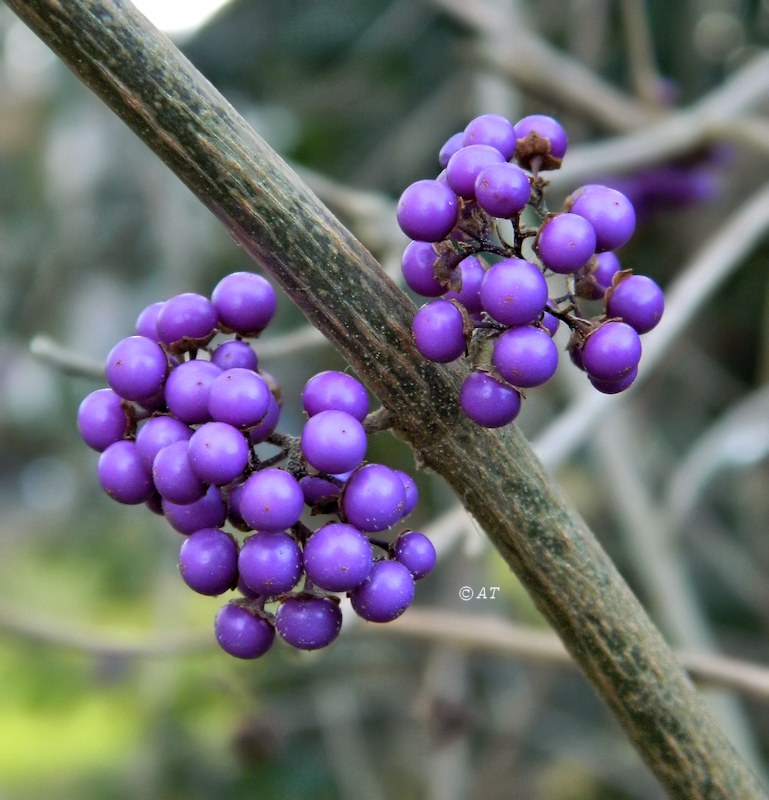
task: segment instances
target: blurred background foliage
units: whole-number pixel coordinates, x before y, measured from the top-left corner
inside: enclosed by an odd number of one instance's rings
[[[439,641],[385,634],[358,625],[326,652],[299,655],[279,645],[259,663],[239,662],[216,651],[210,629],[219,601],[193,595],[180,581],[175,564],[179,538],[151,514],[109,502],[96,485],[94,455],[78,441],[74,420],[79,399],[101,384],[31,355],[30,343],[42,336],[98,364],[146,304],[181,291],[209,292],[224,273],[253,266],[203,207],[6,9],[0,5],[0,736],[0,798],[388,798],[512,797],[551,800],[660,799],[660,790],[587,684],[570,668],[472,652]],[[187,55],[277,150],[294,164],[395,277],[404,240],[394,226],[392,202],[409,181],[435,173],[437,149],[478,112],[557,114],[578,146],[629,129],[628,120],[599,118],[575,96],[566,108],[550,84],[489,66],[517,41],[487,37],[467,21],[501,13],[516,34],[568,54],[651,116],[697,101],[768,45],[769,5],[765,0],[625,0],[488,0],[482,3],[326,0],[232,0],[204,27],[178,41]],[[610,419],[608,413],[557,471],[560,482],[674,643],[767,663],[769,531],[767,241],[763,242],[697,314],[642,388]],[[687,266],[700,246],[764,180],[769,164],[766,106],[753,109],[753,137],[744,137],[740,118],[672,166],[677,172],[594,176],[620,184],[637,200],[642,221],[624,262],[668,285]],[[463,615],[495,615],[539,628],[539,617],[522,589],[470,520],[440,517],[454,507],[450,492],[433,475],[419,474],[422,499],[413,527],[446,521],[435,533],[443,556],[433,578],[419,586],[417,605]],[[289,348],[285,336],[306,326],[285,298],[265,340],[262,364],[282,382],[286,399],[282,428],[295,433],[300,423],[297,395],[311,373],[343,363],[317,336]],[[769,744],[769,704],[718,694],[713,707],[741,750],[762,773]],[[573,380],[562,379],[531,393],[519,424],[533,440],[578,399]],[[413,472],[413,457],[401,442],[380,434],[372,456]],[[461,602],[456,593],[461,586],[501,586],[496,600]]]

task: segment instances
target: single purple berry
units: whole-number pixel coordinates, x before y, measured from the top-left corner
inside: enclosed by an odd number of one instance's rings
[[[512,218],[521,212],[526,206],[530,199],[531,189],[528,175],[517,165],[505,162],[488,165],[478,174],[475,184],[475,196],[480,206],[490,215],[499,218]]]
[[[405,234],[414,240],[432,242],[443,240],[452,230],[457,220],[459,207],[458,199],[449,186],[436,180],[420,180],[407,187],[402,194],[398,202],[396,214],[398,223]]]
[[[349,471],[357,467],[365,456],[367,448],[367,436],[362,424],[354,417],[344,411],[324,410],[310,417],[305,424],[301,436],[301,449],[306,462],[319,471],[332,474]]]
[[[307,414],[311,417],[325,410],[343,411],[362,422],[369,411],[369,398],[366,390],[362,383],[352,376],[342,372],[332,370],[328,370],[316,374],[308,380],[303,389],[301,398],[303,407]]]
[[[445,293],[446,287],[441,285],[434,277],[434,263],[437,257],[431,242],[411,241],[405,249],[402,258],[402,273],[407,286],[416,293],[425,297],[437,297]]]
[[[552,313],[546,308],[539,322],[552,338],[556,333],[560,324],[560,320]]]
[[[400,616],[413,601],[415,592],[414,578],[408,568],[398,560],[383,560],[375,563],[368,578],[350,594],[351,604],[356,613],[365,620],[373,622],[389,622]]]
[[[268,532],[262,531],[246,539],[241,548],[238,560],[238,568],[241,579],[253,592],[270,596],[278,595],[291,590],[298,582],[302,573],[302,552],[293,537],[284,532]]]
[[[168,361],[165,353],[157,342],[143,336],[132,336],[123,339],[116,344],[107,356],[105,368],[106,379],[112,389],[123,399],[140,401],[158,393],[162,387],[168,371]]]
[[[207,400],[208,411],[212,419],[243,429],[256,425],[262,420],[269,410],[271,395],[269,386],[261,376],[251,370],[242,368],[233,368],[220,373],[210,384]]]
[[[348,522],[360,530],[366,532],[374,532],[386,530],[402,518],[406,505],[406,492],[402,481],[394,471],[384,464],[367,464],[355,471],[348,481],[342,495],[342,508]]]
[[[157,318],[160,311],[164,305],[164,301],[159,301],[151,304],[146,307],[140,312],[135,325],[135,333],[155,341],[159,340],[157,325]]]
[[[128,429],[128,419],[122,398],[111,389],[103,388],[94,391],[87,395],[80,403],[77,415],[77,427],[84,442],[94,450],[101,452],[111,444],[124,438]]]
[[[223,650],[232,656],[243,659],[255,659],[265,654],[272,646],[275,636],[275,629],[266,619],[251,612],[242,606],[234,604],[228,604],[221,608],[216,616],[214,626],[215,636],[218,643]]]
[[[207,343],[212,338],[218,324],[218,320],[215,308],[209,299],[199,294],[189,292],[174,296],[164,303],[157,316],[157,329],[159,340],[169,346],[179,349],[194,349]]]
[[[271,284],[260,275],[249,272],[236,272],[223,277],[212,291],[212,302],[221,323],[226,328],[245,336],[254,336],[260,333],[269,323],[275,314],[277,302],[275,292]]]
[[[239,503],[239,511],[246,523],[255,530],[274,531],[286,530],[298,522],[303,509],[304,497],[298,482],[290,473],[278,468],[267,468],[253,474],[245,481],[240,492]]]
[[[395,559],[407,567],[415,580],[421,579],[431,572],[436,563],[437,555],[431,540],[424,534],[418,531],[407,531],[399,536],[393,547],[393,552]]]
[[[520,120],[515,124],[516,146],[516,157],[523,166],[533,168],[536,159],[539,163],[539,169],[558,169],[569,145],[567,135],[562,125],[552,117],[544,115],[530,115]]]
[[[367,537],[354,527],[343,523],[329,523],[319,529],[308,538],[304,548],[304,565],[307,576],[314,584],[327,591],[342,592],[350,591],[361,584],[370,574],[373,564],[372,546]]]
[[[221,489],[215,486],[210,486],[203,497],[188,504],[177,504],[163,498],[161,506],[163,514],[171,527],[180,533],[188,535],[204,528],[218,528],[222,526],[227,518],[227,507],[222,495]]]
[[[558,358],[558,350],[549,334],[543,329],[532,326],[522,326],[508,329],[495,340],[492,358],[492,362],[502,378],[515,387],[526,388],[541,385],[551,378],[557,368]]]
[[[636,220],[634,208],[628,198],[620,192],[607,186],[592,184],[579,188],[566,199],[565,206],[567,211],[584,217],[593,227],[596,237],[596,250],[601,251],[617,249],[629,240],[635,228]]]
[[[480,294],[480,288],[486,271],[478,256],[468,256],[461,261],[458,266],[461,287],[458,292],[448,291],[445,295],[446,300],[456,300],[461,303],[470,314],[482,312],[482,306]]]
[[[116,501],[125,504],[139,504],[147,501],[155,494],[150,472],[143,465],[137,451],[135,441],[119,440],[106,447],[99,457],[97,468],[98,480],[105,492]]]
[[[165,389],[166,401],[169,409],[177,418],[186,423],[191,424],[201,423],[209,421],[211,417],[208,407],[208,398],[210,387],[215,378],[221,374],[221,369],[211,362],[199,359],[194,359],[182,363],[173,369],[167,379]]]
[[[244,434],[233,426],[222,422],[210,422],[202,425],[194,432],[188,443],[188,458],[193,471],[205,484],[226,485],[242,475],[249,461],[250,450]]]
[[[319,597],[301,596],[287,598],[280,605],[275,616],[275,626],[282,639],[295,648],[303,650],[314,650],[328,646],[338,636],[342,622],[342,613],[337,603],[329,597]]]
[[[416,349],[426,358],[437,363],[449,363],[465,353],[466,343],[463,315],[457,306],[447,300],[437,299],[422,305],[415,314],[412,324],[412,332]]]
[[[190,503],[199,499],[205,495],[208,486],[194,472],[188,457],[188,444],[186,440],[179,440],[167,445],[159,450],[153,462],[152,473],[152,479],[158,492],[164,498],[178,504]]]
[[[460,391],[460,404],[464,412],[472,421],[484,427],[495,428],[507,425],[517,417],[521,407],[521,396],[517,390],[500,382],[484,372],[473,371],[464,381]]]
[[[418,503],[419,495],[418,488],[413,478],[408,473],[394,468],[393,471],[400,479],[404,487],[406,498],[406,503],[403,511],[402,518],[404,518],[412,512]]]
[[[274,432],[277,427],[280,417],[280,405],[271,394],[269,401],[267,412],[260,422],[246,431],[252,444],[256,444],[266,441]]]
[[[179,568],[183,579],[190,588],[203,595],[216,596],[235,587],[238,578],[237,565],[237,545],[231,535],[217,528],[206,528],[193,533],[182,542],[179,554]]]
[[[440,167],[445,169],[452,155],[463,146],[465,133],[464,130],[451,135],[440,149],[438,158]]]
[[[506,161],[513,157],[516,146],[516,136],[513,124],[503,116],[495,114],[483,114],[470,121],[464,131],[463,146],[479,144],[488,145],[498,150]]]
[[[258,360],[257,355],[249,343],[237,339],[233,339],[221,343],[213,351],[211,357],[211,361],[222,370],[226,370],[234,368],[241,368],[256,371],[258,367]]]
[[[618,380],[608,381],[597,379],[590,375],[587,376],[592,386],[598,391],[605,394],[615,394],[623,392],[631,386],[637,377],[638,371],[637,367]]]
[[[497,262],[486,273],[481,286],[480,294],[483,307],[492,318],[505,325],[511,326],[524,325],[537,319],[544,309],[548,299],[548,286],[543,274],[535,264],[522,259],[510,258]]]
[[[540,227],[535,246],[537,252],[543,264],[554,272],[562,274],[574,273],[585,266],[595,251],[596,243],[596,235],[590,223],[584,218],[576,214],[563,213],[548,217]]]
[[[588,374],[599,381],[614,381],[622,379],[637,368],[642,354],[641,342],[638,332],[627,323],[616,321],[609,321],[602,324],[588,335],[581,349],[581,360],[583,367]]]
[[[655,327],[661,318],[664,308],[664,296],[662,291],[655,281],[643,275],[631,275],[624,277],[608,291],[606,298],[607,316],[612,317],[618,317],[631,326],[640,334],[647,332]]]
[[[326,479],[316,476],[308,475],[301,478],[299,482],[303,492],[305,502],[308,506],[312,507],[324,501],[335,501],[339,496],[341,490],[340,486]]]
[[[505,162],[505,158],[496,148],[482,144],[465,145],[453,155],[446,166],[446,177],[448,185],[454,193],[462,197],[470,199],[475,197],[476,178],[482,170],[492,164]]]

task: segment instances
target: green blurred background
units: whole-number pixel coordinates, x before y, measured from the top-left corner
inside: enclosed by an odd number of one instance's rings
[[[0,6],[0,742],[0,798],[306,798],[518,798],[552,800],[651,799],[664,796],[590,688],[572,668],[468,651],[426,637],[385,635],[373,626],[353,628],[324,653],[298,654],[279,644],[258,663],[239,662],[217,651],[210,628],[220,601],[195,595],[181,583],[175,562],[180,538],[149,512],[112,503],[97,487],[94,454],[79,442],[74,422],[77,405],[100,382],[62,370],[29,350],[57,344],[96,363],[126,334],[143,306],[181,291],[209,292],[224,273],[254,267],[211,216],[155,157],[36,40],[6,7]],[[653,115],[698,100],[768,44],[769,2],[690,0],[678,3],[589,0],[468,3],[232,0],[204,27],[178,41],[187,55],[283,157],[289,158],[395,277],[404,240],[394,225],[393,202],[408,182],[436,173],[436,150],[477,113],[552,113],[564,122],[576,147],[624,130],[571,103],[566,109],[546,86],[489,67],[489,49],[515,47],[514,39],[483,37],[455,10],[458,5],[481,20],[500,13],[516,33],[566,52]],[[769,450],[767,241],[753,249],[624,408],[617,439],[602,418],[573,455],[559,460],[558,479],[670,638],[690,649],[715,649],[761,663],[769,659],[767,454]],[[647,191],[637,235],[624,252],[626,263],[667,285],[691,262],[701,245],[763,181],[769,165],[766,101],[680,161],[696,188],[690,203]],[[493,615],[535,627],[543,625],[524,592],[472,522],[454,514],[436,534],[442,558],[433,577],[420,585],[416,604],[459,615]],[[281,428],[296,433],[301,422],[296,398],[305,380],[320,369],[343,366],[333,349],[311,334],[296,348],[284,337],[307,326],[283,297],[278,316],[265,338],[262,365],[281,380],[286,400]],[[762,772],[769,742],[769,702],[718,696],[717,711],[743,753]],[[520,424],[533,441],[581,397],[567,377],[530,393]],[[437,477],[420,473],[421,504],[411,524],[426,527],[453,508],[453,498]],[[414,473],[412,453],[392,436],[379,435],[372,456]],[[460,602],[457,589],[500,585],[496,600]],[[642,496],[635,504],[612,464],[618,454]],[[682,596],[690,618],[666,616]]]

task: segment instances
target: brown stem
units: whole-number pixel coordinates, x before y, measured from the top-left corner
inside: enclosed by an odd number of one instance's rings
[[[675,657],[581,519],[569,508],[515,427],[495,432],[478,428],[461,415],[456,399],[463,369],[426,363],[415,350],[409,333],[413,307],[361,245],[166,38],[124,0],[7,0],[7,5],[47,42],[74,72],[121,117],[221,220],[235,239],[274,276],[312,323],[325,333],[392,414],[394,430],[412,445],[421,464],[442,474],[484,528],[664,786],[676,798],[764,798],[762,788],[717,727]]]

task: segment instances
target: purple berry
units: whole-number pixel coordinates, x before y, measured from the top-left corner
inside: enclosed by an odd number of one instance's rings
[[[448,291],[445,295],[446,300],[456,300],[461,303],[470,314],[482,312],[482,305],[480,295],[480,289],[486,270],[477,256],[468,256],[459,263],[458,268],[460,275],[461,287],[458,292]]]
[[[479,144],[487,145],[493,147],[499,151],[505,160],[512,158],[516,147],[516,136],[513,124],[503,116],[495,114],[483,114],[470,121],[464,131],[463,142],[464,146]]]
[[[478,174],[475,184],[475,196],[479,204],[486,212],[495,217],[504,218],[513,218],[524,209],[530,198],[531,189],[528,176],[521,168],[514,164],[504,162],[492,164],[486,167]]]
[[[587,336],[581,350],[581,360],[583,367],[588,374],[599,381],[616,381],[625,377],[638,367],[642,351],[640,337],[636,330],[626,323],[617,321],[609,321],[602,324]]]
[[[439,152],[439,163],[441,168],[445,168],[452,155],[463,146],[465,133],[463,130],[454,134],[444,143]]]
[[[398,202],[396,214],[398,223],[405,234],[411,238],[419,241],[434,242],[444,239],[452,230],[457,220],[459,207],[458,199],[452,190],[446,185],[436,180],[421,180],[412,184],[404,190]]]
[[[106,447],[99,457],[97,468],[98,479],[102,487],[108,495],[118,502],[126,504],[139,504],[147,501],[155,494],[150,472],[143,466],[134,441],[119,440]]]
[[[167,379],[165,389],[166,401],[169,409],[177,418],[186,423],[191,424],[206,422],[212,418],[208,409],[208,396],[211,385],[215,378],[221,374],[221,370],[212,362],[199,359],[184,362],[173,369]]]
[[[596,243],[596,235],[590,223],[584,218],[576,214],[564,213],[548,217],[540,228],[535,247],[543,264],[554,272],[562,274],[574,273],[585,266],[595,251]]]
[[[333,474],[349,471],[358,466],[365,456],[367,447],[367,435],[361,423],[354,417],[344,411],[324,410],[310,417],[305,424],[301,436],[301,448],[303,456],[310,465],[321,472]]]
[[[396,560],[406,566],[415,580],[421,579],[431,572],[436,563],[437,555],[433,544],[425,534],[417,531],[409,531],[400,535],[394,544],[393,551]]]
[[[543,274],[535,264],[522,259],[510,258],[498,262],[487,271],[481,286],[480,294],[483,307],[492,318],[505,325],[511,326],[524,325],[537,319],[544,309],[548,299],[548,286]]]
[[[239,511],[246,523],[255,530],[274,531],[282,531],[291,527],[299,521],[304,506],[304,497],[298,482],[290,473],[278,468],[268,468],[252,474],[245,482],[240,492],[239,503]]]
[[[638,371],[637,367],[626,375],[618,380],[608,381],[597,379],[590,375],[587,376],[592,386],[598,391],[605,394],[615,394],[623,392],[631,386],[637,377]]]
[[[111,444],[124,438],[128,429],[128,419],[121,397],[111,389],[103,388],[92,392],[81,401],[77,414],[77,427],[84,442],[94,450],[101,452]]]
[[[271,394],[269,401],[267,413],[258,424],[248,429],[247,433],[252,444],[256,444],[266,441],[274,432],[278,424],[280,416],[280,405]]]
[[[222,526],[227,518],[227,508],[220,489],[215,486],[210,486],[203,497],[188,504],[177,504],[163,498],[161,507],[164,515],[170,526],[180,533],[188,535],[204,528],[217,528]]]
[[[282,602],[275,615],[276,630],[283,640],[297,649],[306,650],[314,650],[328,646],[338,635],[342,625],[342,614],[337,602],[327,597],[316,597],[303,596],[299,597],[289,597]]]
[[[431,242],[411,241],[405,249],[402,258],[402,272],[407,286],[416,293],[425,297],[437,297],[443,294],[447,290],[434,278],[434,263],[437,257]]]
[[[347,521],[355,527],[364,532],[374,532],[386,530],[403,517],[406,504],[406,493],[403,482],[393,470],[381,464],[367,464],[354,472],[348,481],[342,495],[342,507]]]
[[[162,388],[168,369],[168,361],[165,353],[157,342],[143,336],[133,336],[122,339],[114,346],[108,355],[105,368],[106,378],[111,388],[121,397],[128,400],[141,400],[157,394]]]
[[[194,349],[207,343],[212,337],[218,324],[217,312],[209,299],[199,294],[188,292],[173,297],[164,303],[157,316],[157,330],[159,340],[167,345],[180,349]]]
[[[560,320],[546,308],[539,322],[549,334],[552,338],[556,333],[560,324]]]
[[[419,495],[418,488],[413,478],[405,472],[397,469],[392,470],[400,479],[404,487],[406,498],[406,503],[403,511],[402,518],[404,518],[412,512],[418,503]]]
[[[647,332],[655,327],[661,318],[664,308],[664,296],[659,286],[651,279],[642,275],[627,275],[608,291],[606,298],[607,316],[612,317],[618,317],[631,326],[640,334]]]
[[[208,411],[212,419],[243,429],[256,425],[263,419],[269,409],[271,394],[269,386],[261,376],[251,370],[240,368],[233,368],[220,373],[210,384],[207,400]]]
[[[249,461],[249,446],[242,432],[227,423],[219,422],[210,422],[202,425],[194,432],[188,443],[188,458],[193,471],[206,484],[223,485],[230,483],[242,475]]]
[[[505,158],[496,148],[482,144],[465,145],[453,155],[446,166],[446,177],[448,185],[455,194],[465,198],[475,198],[476,179],[482,170],[492,164],[505,162]]]
[[[540,169],[555,169],[559,167],[568,147],[568,138],[563,126],[553,118],[545,115],[530,115],[518,121],[514,126],[517,143],[516,148],[516,157],[523,166],[533,166],[534,159],[540,159]]]
[[[158,452],[164,447],[176,441],[189,440],[193,432],[191,428],[176,418],[168,415],[161,415],[149,419],[142,424],[138,431],[136,438],[137,449],[140,457],[147,469],[151,471],[154,460]]]
[[[556,370],[558,361],[558,351],[550,335],[543,329],[532,326],[513,327],[504,332],[495,340],[492,358],[492,362],[502,378],[515,387],[526,388],[540,385],[550,379]]]
[[[188,457],[188,444],[186,440],[179,440],[167,445],[159,450],[153,462],[152,477],[156,488],[162,497],[174,503],[181,504],[190,503],[199,499],[205,495],[207,487],[194,471]]]
[[[343,523],[329,523],[319,529],[309,537],[304,548],[304,566],[308,577],[314,584],[327,591],[342,592],[350,591],[361,584],[370,574],[373,564],[372,546],[367,537],[354,527]]]
[[[217,528],[206,528],[193,533],[182,542],[179,554],[179,568],[183,579],[190,588],[203,595],[216,596],[235,587],[238,578],[237,565],[237,546],[231,535]]]
[[[520,411],[521,403],[520,393],[512,387],[503,384],[484,372],[474,371],[464,381],[460,391],[460,404],[464,412],[472,421],[484,427],[492,428],[505,426],[514,420]]]
[[[591,184],[578,189],[567,198],[565,205],[569,212],[583,216],[594,229],[596,237],[596,249],[600,251],[617,249],[629,240],[635,228],[636,218],[632,204],[621,192],[606,186]]]
[[[299,482],[303,492],[305,503],[311,507],[315,506],[323,501],[335,501],[339,496],[341,490],[339,486],[326,479],[316,476],[308,475],[301,478]]]
[[[343,411],[362,422],[369,410],[369,400],[367,392],[362,383],[352,376],[338,371],[328,370],[315,375],[307,381],[302,392],[302,403],[304,409],[310,417],[325,410]]]
[[[412,324],[412,330],[415,346],[422,356],[434,362],[445,363],[455,360],[464,354],[466,348],[465,325],[461,311],[449,300],[437,299],[422,305],[415,314]]]
[[[399,561],[384,560],[375,563],[368,578],[350,594],[351,604],[356,613],[365,620],[373,622],[389,622],[400,616],[413,601],[415,590],[414,579],[408,568]]]
[[[245,336],[254,336],[260,333],[270,322],[276,312],[276,296],[272,285],[260,275],[249,272],[236,272],[223,277],[212,291],[212,302],[221,323],[226,328]]]
[[[238,560],[238,568],[241,579],[254,593],[271,596],[278,595],[291,590],[298,582],[302,573],[302,552],[293,537],[284,532],[263,532],[248,537],[241,548]]]
[[[135,327],[135,334],[157,341],[159,340],[157,325],[157,317],[164,304],[163,300],[151,304],[143,309],[138,316]]]
[[[253,349],[247,342],[240,340],[234,339],[223,342],[212,351],[211,361],[222,370],[228,370],[234,368],[244,368],[255,372],[258,367],[258,360],[257,355]]]
[[[272,646],[275,636],[275,629],[266,619],[251,612],[240,605],[228,604],[221,608],[216,616],[214,626],[215,636],[221,648],[230,655],[243,659],[255,659],[265,654]]]

